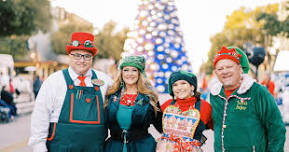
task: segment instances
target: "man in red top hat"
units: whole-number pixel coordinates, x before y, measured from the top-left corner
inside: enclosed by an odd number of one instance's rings
[[[94,42],[94,37],[91,33],[76,32],[71,35],[71,42],[65,47],[70,58],[69,68],[64,70],[58,71],[49,76],[43,83],[37,96],[34,109],[31,120],[31,136],[28,143],[33,147],[33,152],[43,152],[47,151],[60,152],[67,151],[78,152],[82,151],[89,152],[103,152],[103,144],[107,134],[107,129],[104,124],[103,103],[106,91],[113,82],[110,77],[103,73],[92,69],[93,57],[97,54],[97,50],[93,44]]]

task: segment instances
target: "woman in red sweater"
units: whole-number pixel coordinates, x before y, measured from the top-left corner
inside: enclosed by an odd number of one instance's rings
[[[213,127],[211,115],[212,110],[211,105],[207,102],[200,99],[200,94],[197,90],[197,79],[195,75],[189,72],[183,71],[179,71],[171,73],[168,83],[168,89],[170,94],[173,98],[164,103],[161,107],[163,111],[163,132],[162,136],[159,140],[157,146],[157,152],[202,152],[201,146],[205,142],[206,138],[202,133],[206,129],[212,129]]]

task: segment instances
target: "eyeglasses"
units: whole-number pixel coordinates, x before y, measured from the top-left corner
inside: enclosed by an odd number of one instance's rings
[[[89,48],[93,47],[92,44],[93,43],[89,40],[87,40],[83,43],[81,43],[77,40],[73,40],[75,41],[72,41],[71,45],[76,47],[82,45],[85,47]]]
[[[92,55],[88,54],[77,54],[79,53],[71,54],[73,53],[69,54],[72,55],[75,60],[81,60],[82,56],[85,61],[89,61],[92,57]]]

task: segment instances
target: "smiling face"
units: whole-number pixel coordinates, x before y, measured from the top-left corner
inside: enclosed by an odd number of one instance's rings
[[[139,78],[139,70],[137,68],[130,66],[125,66],[124,68],[123,66],[122,73],[122,78],[126,86],[127,85],[136,85],[137,82]]]
[[[193,90],[195,89],[193,85],[192,85],[188,82],[185,80],[179,80],[175,82],[172,85],[172,89],[174,96],[175,96],[180,99],[185,99],[191,97],[192,95]]]
[[[221,60],[216,63],[215,72],[219,80],[223,85],[225,89],[230,90],[231,90],[239,86],[240,85],[242,70],[240,65],[233,61],[229,59],[224,59],[222,60]]]
[[[75,72],[80,75],[80,74],[84,74],[89,70],[92,65],[92,59],[93,61],[92,53],[88,52],[89,51],[79,50],[74,50],[69,54],[70,58],[70,65]],[[78,56],[81,55],[80,59],[76,56]],[[88,56],[91,56],[89,59]]]

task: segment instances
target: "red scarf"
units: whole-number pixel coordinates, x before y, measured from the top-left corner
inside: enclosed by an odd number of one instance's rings
[[[197,98],[195,97],[188,97],[190,98],[182,99],[177,98],[176,100],[176,104],[179,105],[180,110],[183,112],[189,110],[190,107],[196,107],[194,106],[197,100]]]

